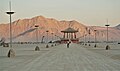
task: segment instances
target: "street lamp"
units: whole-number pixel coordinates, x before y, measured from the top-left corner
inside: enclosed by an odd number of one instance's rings
[[[80,37],[82,41],[81,40],[81,45],[84,45],[84,35]]]
[[[45,36],[42,36],[42,37],[41,43],[45,43],[44,42],[43,40]]]
[[[55,33],[51,33],[52,35],[52,45],[51,45],[53,48],[53,34]]]
[[[97,47],[96,42],[96,31],[98,30],[94,30],[95,34],[95,42],[94,40],[95,44],[94,47]]]
[[[86,35],[85,33],[84,38],[84,43],[85,41],[84,45],[87,45],[86,40],[87,33]]]
[[[108,44],[108,26],[111,26],[107,24],[108,25],[104,25],[107,27],[107,43],[106,50],[110,49],[109,45]]]
[[[36,31],[36,43],[38,43],[38,29],[39,25],[35,25]]]
[[[12,22],[11,24],[12,20],[11,18],[12,14],[16,13],[12,11],[11,10],[11,2],[9,2],[10,11],[9,12],[5,12],[9,15],[10,15],[10,49],[8,53],[8,57],[14,57],[15,55],[15,53],[13,49],[12,48]]]
[[[57,42],[57,35],[55,35],[55,42],[56,40]],[[56,41],[55,43],[55,47],[56,45]]]
[[[39,51],[40,50],[38,46],[38,29],[39,25],[35,25],[36,31],[36,41],[37,47],[36,45],[35,51]]]
[[[47,43],[46,48],[49,48],[48,43],[48,33],[49,31],[48,30],[46,31],[47,35]]]
[[[62,38],[60,36],[56,35],[55,34],[56,39],[56,43],[61,43]],[[59,39],[60,39],[60,40],[59,41]],[[56,47],[56,44],[55,45]]]
[[[88,41],[90,47],[90,33],[91,35],[90,30],[89,28],[89,43]]]

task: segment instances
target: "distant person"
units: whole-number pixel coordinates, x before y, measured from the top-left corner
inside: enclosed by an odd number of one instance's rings
[[[71,42],[67,42],[67,47],[68,49]]]

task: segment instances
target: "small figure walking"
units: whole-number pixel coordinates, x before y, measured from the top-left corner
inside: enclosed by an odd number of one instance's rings
[[[69,46],[70,42],[67,42],[67,48],[69,48]]]

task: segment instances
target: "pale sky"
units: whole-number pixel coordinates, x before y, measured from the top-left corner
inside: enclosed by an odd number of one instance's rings
[[[106,23],[106,19],[108,19],[111,26],[117,26],[115,25],[120,24],[120,0],[11,0],[12,3],[12,10],[16,12],[12,17],[12,21],[14,21],[18,19],[30,18],[41,15],[48,18],[54,18],[60,21],[61,20],[75,20],[82,23],[86,25],[95,26],[104,26]],[[4,12],[9,11],[9,2],[10,0],[0,0],[0,23],[8,23],[9,21],[9,16]]]

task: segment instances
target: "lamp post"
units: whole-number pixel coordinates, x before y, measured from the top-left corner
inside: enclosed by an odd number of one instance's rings
[[[111,26],[109,25],[108,25],[108,21],[106,26],[105,24],[106,28],[107,26],[107,43],[106,50],[110,49],[109,45],[108,44],[108,26]]]
[[[36,41],[37,47],[36,45],[35,51],[39,51],[40,50],[38,46],[38,29],[39,25],[35,25],[36,31]]]
[[[98,30],[94,30],[95,34],[95,42],[94,40],[95,44],[94,47],[97,47],[96,42],[96,31]]]
[[[90,47],[90,33],[91,35],[90,30],[89,28],[89,43],[88,41]]]
[[[57,43],[60,42],[58,43],[63,43],[61,42],[62,38],[60,36],[56,35],[55,34]],[[59,39],[60,39],[60,40],[59,41]]]
[[[11,19],[12,14],[16,13],[12,11],[11,10],[11,2],[9,2],[10,11],[9,12],[5,12],[9,15],[10,15],[10,49],[8,53],[8,57],[14,57],[15,55],[15,53],[13,49],[12,48],[12,17]]]
[[[44,42],[43,40],[45,36],[42,36],[42,37],[41,43],[45,43]]]
[[[85,43],[85,35],[83,33],[83,46]]]
[[[52,43],[53,41],[53,34],[55,33],[51,33],[52,35]]]
[[[108,26],[111,26],[109,25],[105,25],[107,28],[107,43],[108,41]]]
[[[57,42],[57,35],[55,35],[55,42],[56,40]],[[56,45],[56,41],[55,43],[55,47]]]
[[[85,41],[84,45],[87,45],[86,40],[87,33],[86,35],[85,33],[84,38],[84,43]]]
[[[48,33],[49,31],[48,30],[46,31],[47,35],[47,43],[46,48],[49,48],[48,43]]]
[[[36,31],[36,43],[38,43],[38,29],[39,25],[35,25]]]
[[[81,36],[82,40],[83,43],[81,44],[84,45],[84,33],[82,38]]]
[[[52,45],[51,45],[53,48],[53,34],[55,33],[51,33],[52,37]]]

